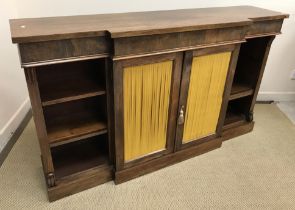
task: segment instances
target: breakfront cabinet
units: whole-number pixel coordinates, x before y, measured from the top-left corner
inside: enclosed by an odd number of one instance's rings
[[[280,33],[283,21],[289,15],[250,6],[231,7],[111,14],[10,20],[12,41],[18,44],[21,62],[25,74],[31,101],[33,114],[40,146],[42,164],[50,202],[111,180],[118,184],[159,169],[220,147],[225,140],[250,132],[254,128],[253,110],[272,41]]]

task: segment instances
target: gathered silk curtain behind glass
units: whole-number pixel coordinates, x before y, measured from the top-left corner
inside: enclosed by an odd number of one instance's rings
[[[124,111],[124,157],[125,161],[129,161],[151,153],[165,149],[166,145],[166,140],[170,92],[172,75],[173,61],[167,61],[156,63],[136,66],[124,68],[123,77],[123,89]]]
[[[223,52],[225,53],[220,53],[194,57],[193,60],[191,72],[187,104],[185,115],[185,120],[183,138],[183,143],[187,142],[205,137],[215,133],[219,116],[227,73],[231,56],[231,52]]]

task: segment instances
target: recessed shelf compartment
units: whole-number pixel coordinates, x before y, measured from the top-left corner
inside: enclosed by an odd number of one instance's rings
[[[265,55],[266,49],[271,37],[260,37],[258,38],[252,38],[247,40],[247,42],[241,44],[239,55],[236,68],[230,95],[229,100],[227,111],[224,123],[223,129],[226,129],[238,126],[247,122],[247,118],[246,115],[251,111],[251,107],[253,102],[254,92],[258,86],[260,82],[261,76],[261,69],[263,66]]]
[[[108,143],[106,134],[102,135],[89,138],[84,141],[75,142],[59,146],[51,149],[52,157],[55,171],[55,175],[57,179],[59,179],[71,175],[99,167],[104,167],[109,165]]]
[[[267,45],[269,41],[270,37],[262,37],[249,39],[248,38],[247,42],[241,44],[240,53],[239,51],[239,56],[235,72],[231,93],[229,100],[234,100],[239,98],[246,97],[253,95],[257,84],[259,79],[260,71],[261,67],[263,64],[264,55],[266,50]]]
[[[54,146],[72,141],[82,140],[83,138],[105,133],[107,133],[106,106],[106,96],[99,96],[97,97],[90,98],[74,101],[66,102],[61,104],[57,104],[50,106],[44,107],[44,113],[47,130],[47,133],[50,144]]]
[[[102,95],[106,94],[105,87],[105,66],[104,59],[98,59],[96,60],[91,60],[72,62],[51,65],[38,67],[37,71],[37,76],[41,99],[43,106],[47,106],[65,102],[75,100]]]
[[[232,127],[237,126],[244,123],[245,121],[245,115],[241,114],[242,113],[238,113],[230,112],[230,111],[226,113],[226,116],[223,129],[226,129]]]
[[[225,119],[223,129],[227,129],[233,127],[238,126],[246,122],[246,114],[248,109],[251,102],[251,96],[247,96],[249,97],[245,97],[237,99],[230,101],[229,102]]]

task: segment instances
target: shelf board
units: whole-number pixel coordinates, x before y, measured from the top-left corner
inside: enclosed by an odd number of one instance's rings
[[[246,120],[244,115],[243,114],[239,114],[231,112],[228,112],[225,119],[223,128],[224,130],[229,128],[237,126],[243,124]]]
[[[52,147],[71,142],[76,141],[92,136],[107,133],[107,126],[106,122],[101,121],[94,119],[89,118],[84,119],[82,118],[78,120],[70,120],[66,122],[58,123],[54,124],[47,128],[48,136],[48,138]]]
[[[94,137],[90,138],[85,141],[81,142],[76,142],[51,149],[56,178],[59,179],[75,174],[87,171],[88,170],[99,167],[103,167],[109,165],[108,149],[105,136],[101,136],[99,137]]]
[[[232,100],[251,95],[254,93],[254,90],[250,87],[248,85],[242,84],[235,84],[235,82],[232,86],[231,94],[229,98],[229,100]]]
[[[69,85],[61,87],[59,86],[52,88],[46,92],[42,92],[42,104],[43,106],[47,106],[65,102],[82,99],[97,96],[106,94],[106,92],[104,88],[98,86],[97,84],[91,83],[87,83],[89,84],[75,85]]]
[[[53,141],[55,142],[50,143],[50,147],[52,148],[62,145],[78,141],[82,141],[88,138],[95,136],[101,135],[107,133],[107,129],[104,129],[100,130],[96,132],[94,132],[87,134],[75,137],[71,137],[70,139],[58,141]]]
[[[70,101],[82,99],[86,98],[93,97],[101,95],[104,95],[106,92],[103,90],[99,90],[91,92],[90,92],[78,95],[65,97],[60,98],[56,99],[54,99],[42,102],[43,107],[44,106],[47,106],[56,104]]]

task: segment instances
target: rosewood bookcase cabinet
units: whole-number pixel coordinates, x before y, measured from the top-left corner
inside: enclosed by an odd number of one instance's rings
[[[12,41],[18,44],[21,62],[26,78],[32,106],[33,114],[40,146],[42,163],[50,201],[55,200],[111,180],[117,184],[220,147],[223,141],[250,132],[253,128],[253,109],[272,41],[280,33],[283,20],[289,15],[250,6],[229,7],[129,13],[23,19],[10,20]]]

